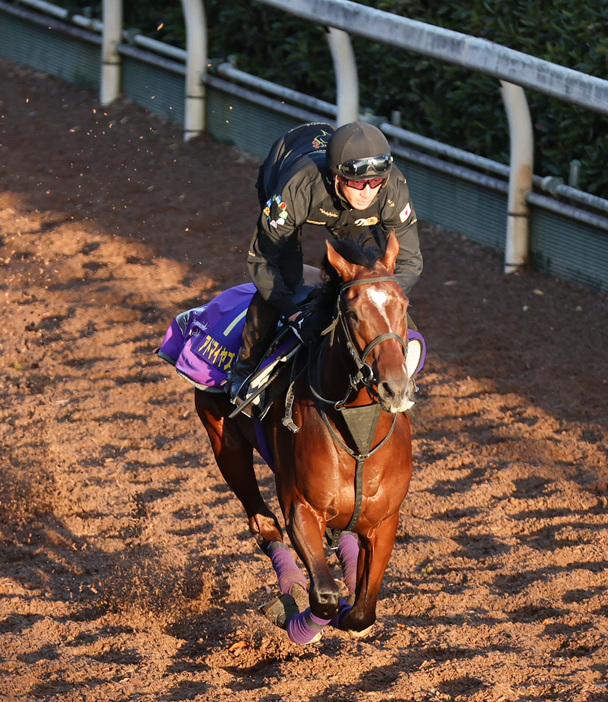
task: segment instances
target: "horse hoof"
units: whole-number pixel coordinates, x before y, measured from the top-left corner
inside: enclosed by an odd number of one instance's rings
[[[278,597],[266,604],[259,607],[259,611],[272,623],[281,628],[285,629],[289,620],[306,609],[309,605],[309,600],[308,593],[300,584],[296,583],[291,587],[289,594],[284,594]]]
[[[285,629],[288,621],[299,613],[298,607],[293,597],[289,593],[278,597],[257,609],[273,624],[280,628]]]
[[[303,586],[298,583],[294,583],[290,589],[289,593],[293,598],[298,608],[298,613],[304,611],[309,605],[309,593]]]
[[[346,631],[350,637],[356,640],[364,638],[370,635],[375,625],[371,625],[365,629],[361,631],[351,630]]]

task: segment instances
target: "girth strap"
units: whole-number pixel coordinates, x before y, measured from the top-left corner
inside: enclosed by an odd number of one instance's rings
[[[363,471],[365,458],[361,456],[357,456],[357,464],[355,476],[355,504],[353,514],[349,523],[346,528],[346,531],[352,531],[358,522],[360,516],[362,504],[362,491]]]

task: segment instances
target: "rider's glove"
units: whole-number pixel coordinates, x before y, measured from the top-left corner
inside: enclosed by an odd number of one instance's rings
[[[310,346],[318,341],[318,335],[314,327],[314,321],[309,314],[300,313],[297,318],[291,321],[288,321],[288,325],[292,330],[295,336],[306,346]]]

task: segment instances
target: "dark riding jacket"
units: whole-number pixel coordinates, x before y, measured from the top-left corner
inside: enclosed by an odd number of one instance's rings
[[[365,233],[365,245],[378,245],[384,250],[388,233],[394,230],[400,245],[395,271],[395,277],[407,295],[422,272],[422,258],[419,245],[416,216],[412,205],[406,180],[394,164],[388,178],[369,207],[364,210],[355,210],[336,190],[333,177],[326,166],[326,146],[334,127],[323,122],[303,125],[289,131],[275,143],[261,167],[256,185],[262,209],[248,254],[247,263],[251,279],[262,296],[287,318],[298,310],[293,297],[303,275],[301,231],[304,224],[324,226],[335,239],[351,237],[356,240]]]

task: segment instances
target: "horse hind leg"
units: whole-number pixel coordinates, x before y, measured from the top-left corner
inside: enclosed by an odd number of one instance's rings
[[[262,549],[270,558],[278,579],[280,592],[284,595],[291,594],[295,585],[299,585],[300,590],[307,591],[307,580],[305,575],[302,570],[298,567],[289,548],[283,543],[278,541],[274,541],[269,544],[263,546]]]
[[[250,531],[262,548],[269,543],[282,540],[282,532],[278,520],[266,504],[260,493],[253,465],[253,446],[241,431],[236,421],[227,417],[232,407],[227,398],[215,396],[196,389],[195,394],[195,405],[197,413],[208,434],[218,467],[225,481],[242,505],[247,515]]]
[[[343,572],[344,580],[348,593],[354,597],[356,587],[357,571],[357,567],[359,552],[359,542],[353,533],[349,532],[343,532],[339,538],[336,554]]]

